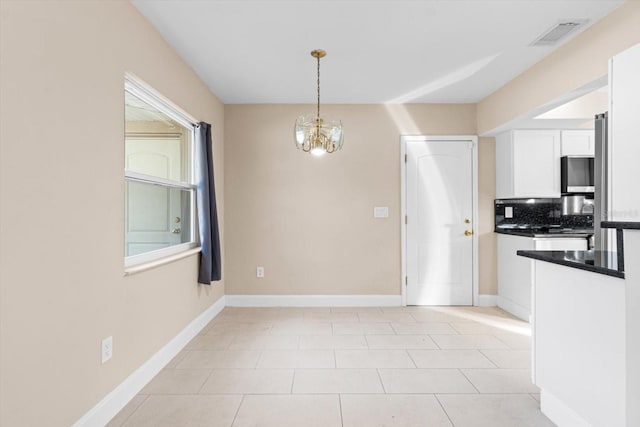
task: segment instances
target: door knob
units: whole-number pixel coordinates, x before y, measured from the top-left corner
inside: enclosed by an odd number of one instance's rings
[[[473,231],[471,230],[465,230],[464,234],[467,236],[469,236],[473,235]]]
[[[175,228],[170,231],[174,234],[179,234],[181,231],[181,229],[179,228]]]

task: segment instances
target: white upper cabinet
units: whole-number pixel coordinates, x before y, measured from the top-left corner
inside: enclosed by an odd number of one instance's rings
[[[594,156],[595,152],[595,134],[594,130],[567,130],[561,132],[561,156]]]
[[[496,198],[560,198],[560,172],[561,132],[557,130],[512,130],[496,136]]]

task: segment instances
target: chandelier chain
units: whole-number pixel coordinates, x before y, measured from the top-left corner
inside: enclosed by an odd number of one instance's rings
[[[317,60],[317,119],[321,118],[320,117],[320,58],[318,55]]]

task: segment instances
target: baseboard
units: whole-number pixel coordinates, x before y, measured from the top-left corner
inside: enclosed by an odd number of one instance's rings
[[[530,310],[503,297],[497,296],[497,305],[504,310],[517,317],[528,322],[530,321]]]
[[[85,427],[104,426],[158,373],[185,347],[187,343],[201,331],[214,317],[222,311],[225,306],[225,296],[223,296],[195,319],[168,343],[128,377],[73,425],[76,427]]]
[[[227,306],[236,307],[349,307],[402,306],[402,299],[401,295],[226,295],[226,302]]]
[[[591,427],[592,425],[579,416],[576,412],[566,406],[563,402],[544,390],[541,390],[541,412],[551,420],[555,425],[560,426],[583,427]]]
[[[496,295],[484,294],[479,294],[475,305],[477,306],[486,307],[490,307],[497,306],[498,304],[498,296]]]

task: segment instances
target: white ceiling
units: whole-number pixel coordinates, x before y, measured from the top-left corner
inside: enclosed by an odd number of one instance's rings
[[[586,28],[622,4],[624,0],[412,0],[342,0],[239,0],[231,1],[209,0],[131,0],[135,5],[219,97],[225,103],[314,103],[316,95],[316,64],[309,52],[320,47],[329,53],[321,62],[321,94],[323,103],[444,102],[449,103],[477,102],[503,85],[563,43],[552,47],[530,47],[530,43],[561,20],[587,19]]]

